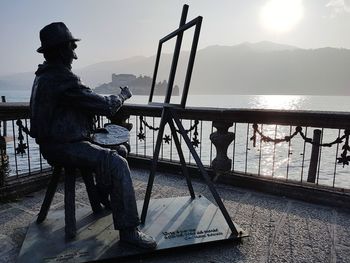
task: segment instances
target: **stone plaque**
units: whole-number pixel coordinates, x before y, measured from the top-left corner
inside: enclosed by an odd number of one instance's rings
[[[198,197],[192,200],[189,196],[171,198],[151,199],[147,218],[145,224],[140,227],[144,232],[154,237],[158,245],[156,250],[146,250],[119,243],[119,232],[114,230],[112,216],[108,211],[99,215],[91,214],[89,206],[77,208],[77,238],[72,241],[66,241],[64,231],[64,212],[63,208],[50,212],[47,219],[40,225],[36,224],[34,219],[29,228],[18,258],[18,263],[41,262],[76,262],[97,261],[105,259],[122,258],[141,255],[167,249],[199,245],[203,243],[234,240],[230,230],[218,207],[204,197]],[[247,236],[237,224],[238,231],[242,231],[242,237]],[[143,202],[139,200],[138,207],[140,212]]]

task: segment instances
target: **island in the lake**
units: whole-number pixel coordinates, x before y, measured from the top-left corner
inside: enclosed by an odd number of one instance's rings
[[[112,74],[112,80],[111,82],[100,85],[95,88],[95,92],[102,94],[115,94],[115,95],[120,93],[120,87],[128,86],[131,91],[134,95],[149,95],[150,93],[152,82],[152,78],[148,76],[144,76],[140,75],[139,78],[132,74]],[[163,82],[156,83],[154,90],[154,95],[158,95],[162,96],[166,94],[168,83],[165,79]],[[172,95],[179,96],[179,87],[176,85],[174,85]]]

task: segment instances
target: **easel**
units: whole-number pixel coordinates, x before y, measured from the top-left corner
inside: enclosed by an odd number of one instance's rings
[[[182,171],[185,176],[190,195],[192,200],[196,199],[190,177],[177,133],[176,127],[184,140],[196,163],[204,179],[231,231],[231,237],[239,239],[242,235],[242,231],[238,232],[212,182],[189,138],[181,122],[177,113],[177,109],[184,109],[185,107],[193,68],[199,37],[202,20],[201,15],[187,23],[185,23],[188,11],[188,5],[184,5],[182,12],[179,28],[163,38],[159,42],[152,85],[149,100],[149,104],[153,104],[162,105],[163,107],[159,129],[149,177],[145,198],[143,205],[141,217],[141,223],[145,223],[151,195],[156,170],[164,131],[166,124],[170,126],[171,131],[181,163]],[[170,104],[171,97],[177,65],[181,47],[182,39],[184,31],[192,27],[193,25],[195,28],[193,39],[182,96],[180,104]],[[170,72],[167,91],[165,98],[164,103],[156,103],[152,101],[162,47],[163,43],[173,38],[177,36]]]

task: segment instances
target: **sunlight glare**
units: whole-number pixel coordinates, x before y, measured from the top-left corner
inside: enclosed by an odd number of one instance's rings
[[[278,32],[286,32],[294,28],[295,25],[300,21],[303,16],[303,9],[302,0],[269,0],[263,7],[261,11],[260,16],[261,22],[263,27],[271,31]]]
[[[286,96],[284,95],[262,95],[258,97],[258,101],[255,102],[257,108],[268,109],[275,109],[298,110],[301,108],[304,98],[303,96],[293,95]]]

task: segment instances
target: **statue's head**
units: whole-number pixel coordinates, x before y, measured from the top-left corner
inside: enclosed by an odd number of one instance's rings
[[[80,39],[74,38],[69,30],[66,25],[62,22],[55,22],[46,26],[40,30],[40,35],[41,47],[37,48],[37,52],[44,54],[45,59],[49,62],[55,61],[55,62],[59,61],[67,65],[71,65],[73,59],[78,59],[74,51],[77,46],[75,42],[80,41]]]

